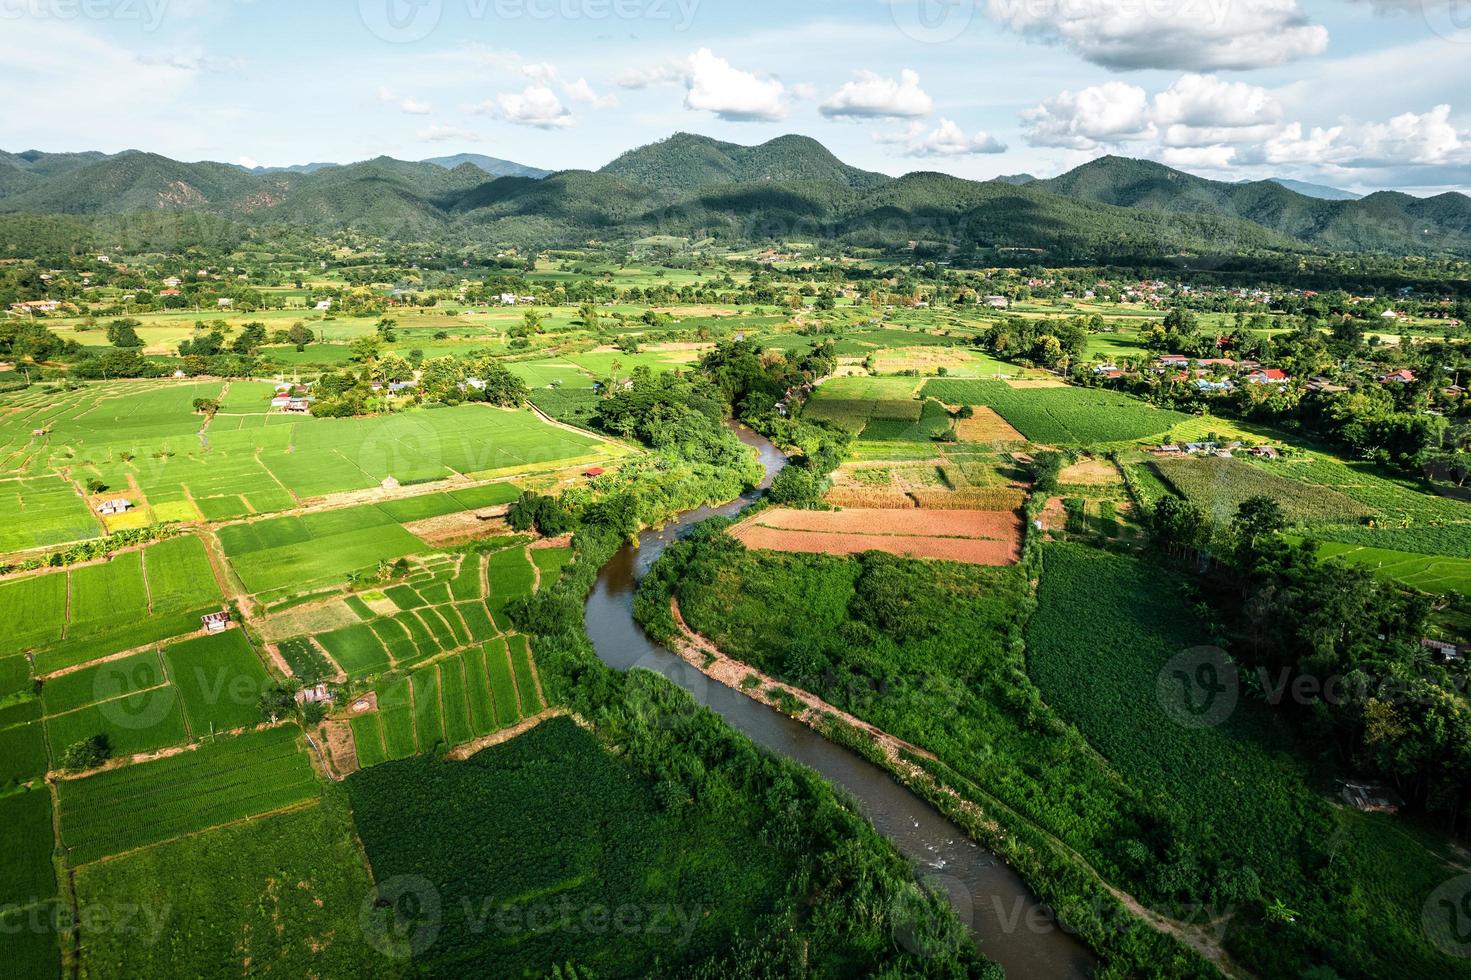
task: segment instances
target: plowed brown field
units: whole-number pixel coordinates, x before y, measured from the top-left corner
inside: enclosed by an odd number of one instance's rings
[[[853,554],[874,550],[910,557],[944,559],[979,564],[1000,565],[1013,563],[1019,558],[1022,527],[1020,516],[1011,511],[945,510],[880,510],[850,509],[833,512],[777,509],[761,512],[735,528],[733,534],[750,548],[812,553]]]

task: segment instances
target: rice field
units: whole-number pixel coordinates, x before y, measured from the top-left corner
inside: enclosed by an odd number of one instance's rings
[[[302,803],[319,795],[317,780],[304,750],[298,744],[300,730],[292,725],[215,740],[190,751],[58,783],[61,842],[73,867],[191,833]]]

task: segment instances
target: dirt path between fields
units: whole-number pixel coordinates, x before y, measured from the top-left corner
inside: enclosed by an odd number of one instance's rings
[[[867,734],[884,754],[902,782],[921,782],[946,794],[977,821],[997,828],[996,820],[985,815],[977,804],[960,796],[953,788],[943,785],[921,767],[903,757],[903,753],[935,760],[934,754],[835,707],[815,695],[778,680],[725,654],[711,641],[691,628],[682,616],[677,597],[671,597],[670,612],[682,635],[670,648],[710,678],[786,713],[776,691],[784,691],[803,705],[803,710],[792,717],[826,736],[823,723],[830,718]],[[1203,956],[1228,977],[1250,980],[1255,976],[1234,963],[1221,945],[1217,933],[1225,927],[1226,918],[1199,925],[1181,922],[1151,910],[1133,896],[1109,883],[1078,851],[990,795],[986,794],[992,805],[1029,826],[1088,873],[1132,914],[1159,932],[1171,935]]]
[[[462,761],[485,749],[508,741],[530,730],[543,722],[555,717],[568,716],[569,712],[562,708],[552,707],[522,719],[516,724],[456,747],[446,753],[446,758],[456,761]]]

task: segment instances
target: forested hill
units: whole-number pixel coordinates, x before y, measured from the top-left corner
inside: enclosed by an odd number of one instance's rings
[[[1107,155],[1057,177],[1028,185],[1075,199],[1160,212],[1208,214],[1243,219],[1325,250],[1385,252],[1399,254],[1471,254],[1471,198],[1452,192],[1425,199],[1394,192],[1382,192],[1356,199],[1331,200],[1299,193],[1274,180],[1231,183],[1208,180],[1149,161]]]
[[[881,174],[865,171],[844,164],[815,139],[794,135],[784,136],[757,146],[742,146],[680,132],[666,140],[628,151],[598,171],[628,182],[665,191],[695,191],[718,185],[759,181],[785,183],[830,183],[855,188],[878,187],[891,179]]]
[[[468,157],[413,163],[386,158],[304,171],[254,172],[223,163],[186,163],[151,154],[0,154],[0,249],[24,239],[16,228],[38,229],[37,216],[74,216],[67,228],[92,222],[100,246],[117,226],[147,229],[190,215],[189,224],[219,236],[223,223],[246,234],[252,226],[286,226],[313,233],[349,230],[405,241],[443,240],[553,247],[671,237],[728,244],[828,241],[893,250],[921,245],[926,252],[954,247],[1035,250],[1037,259],[1159,258],[1314,251],[1360,251],[1406,255],[1471,255],[1471,199],[1452,193],[1424,200],[1387,192],[1351,202],[1309,198],[1270,180],[1238,185],[1210,181],[1148,162],[1108,156],[1051,180],[974,182],[931,172],[891,178],[845,165],[815,140],[791,135],[750,147],[679,133],[667,140],[627,152],[600,170],[493,177]]]

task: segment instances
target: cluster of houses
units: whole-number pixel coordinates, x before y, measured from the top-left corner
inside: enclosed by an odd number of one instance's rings
[[[1193,383],[1198,390],[1205,392],[1232,391],[1240,384],[1263,385],[1287,385],[1293,380],[1284,370],[1264,367],[1259,362],[1248,359],[1239,360],[1227,357],[1196,358],[1185,355],[1161,355],[1150,365],[1149,373],[1166,380]],[[1413,383],[1418,379],[1412,370],[1402,368],[1377,375],[1376,380],[1383,385],[1404,385]],[[1314,392],[1341,392],[1349,389],[1324,377],[1314,377],[1305,383],[1305,389]],[[1113,363],[1096,364],[1092,369],[1093,375],[1109,380],[1121,379],[1128,373]],[[1448,397],[1457,397],[1465,392],[1460,385],[1451,385],[1443,390]]]
[[[501,293],[498,298],[501,306],[531,305],[535,305],[537,301],[535,296],[519,296],[513,293]]]
[[[1150,450],[1153,455],[1169,458],[1177,458],[1193,456],[1210,456],[1222,458],[1232,458],[1239,450],[1251,456],[1266,459],[1278,459],[1280,455],[1279,450],[1272,446],[1258,445],[1247,447],[1240,441],[1219,442],[1214,440],[1201,442],[1169,443],[1160,445]]]
[[[309,385],[303,385],[291,384],[282,382],[276,385],[271,401],[271,407],[292,414],[309,414],[312,400],[309,391]]]

